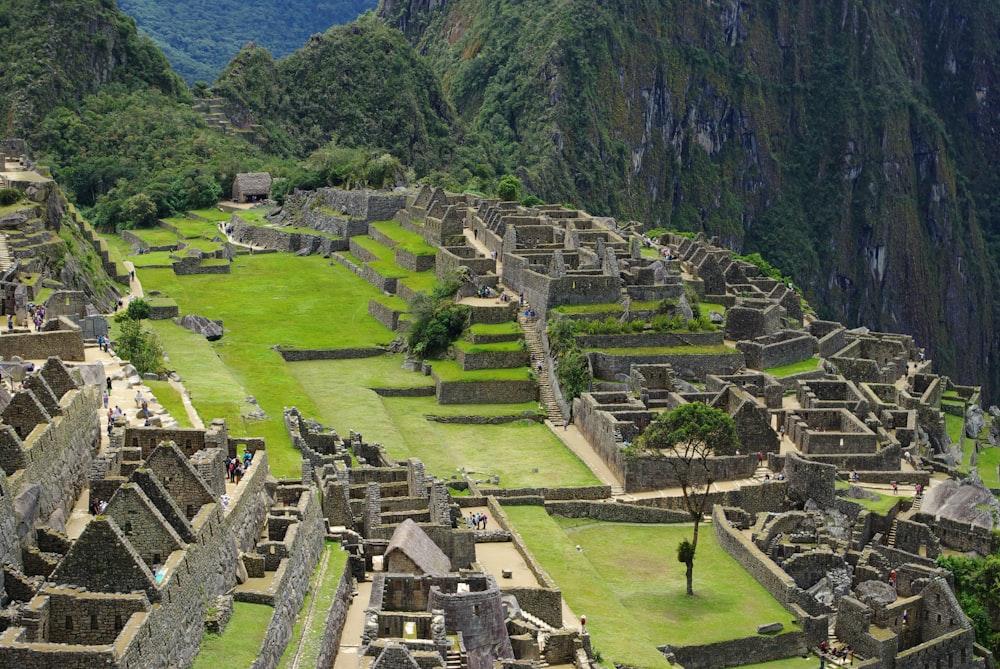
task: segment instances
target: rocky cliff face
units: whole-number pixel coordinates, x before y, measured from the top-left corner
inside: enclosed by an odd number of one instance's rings
[[[845,323],[913,334],[956,380],[997,388],[997,369],[987,369],[997,344],[992,322],[990,239],[1000,220],[1000,206],[992,208],[992,169],[997,160],[995,64],[1000,11],[970,1],[832,2],[761,3],[622,0],[612,1],[384,0],[379,13],[402,30],[439,73],[459,115],[476,131],[488,136],[503,159],[545,200],[577,203],[595,212],[718,235],[733,249],[759,252],[805,287],[810,302]]]

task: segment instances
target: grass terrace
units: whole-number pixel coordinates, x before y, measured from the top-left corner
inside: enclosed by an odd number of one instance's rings
[[[480,335],[517,334],[521,334],[522,330],[519,324],[515,320],[496,324],[482,323],[475,323],[469,327],[470,332]]]
[[[788,612],[734,560],[718,546],[710,524],[701,529],[694,574],[694,596],[686,596],[684,566],[675,559],[676,548],[682,538],[690,538],[691,526],[613,523],[549,516],[542,507],[504,507],[509,517],[543,567],[561,587],[565,601],[576,615],[585,614],[593,645],[607,662],[651,669],[670,666],[655,647],[667,643],[682,645],[711,643],[754,635],[758,623],[776,621],[784,622],[786,629],[796,629]]]
[[[463,370],[459,364],[451,359],[441,361],[432,361],[432,372],[443,382],[499,381],[520,381],[532,379],[531,371],[528,367],[508,368],[499,368],[468,371]]]
[[[779,378],[806,372],[815,371],[819,369],[819,358],[809,358],[809,359],[787,365],[765,369],[765,372]]]
[[[701,302],[700,305],[701,313],[707,316],[709,311],[715,311],[721,314],[725,315],[726,308],[723,304],[705,302]]]
[[[998,466],[1000,466],[1000,447],[988,447],[982,447],[979,454],[978,465],[979,474],[984,484],[987,488],[996,489],[1000,488],[1000,477],[998,477]]]
[[[430,295],[438,285],[437,282],[435,272],[430,270],[422,272],[409,272],[406,270],[401,270],[408,273],[406,277],[401,279],[402,283],[415,292],[424,292]],[[392,265],[397,268],[399,266]]]
[[[179,242],[178,237],[174,232],[164,228],[148,228],[144,229],[135,229],[128,231],[152,246],[160,246],[175,245]]]
[[[384,221],[372,223],[371,227],[397,242],[400,249],[415,255],[436,255],[437,251],[436,247],[426,243],[421,235],[402,228],[398,221]]]
[[[231,220],[232,212],[224,211],[217,207],[213,207],[203,209],[193,210],[189,213],[206,220],[210,222],[216,223],[220,221],[227,221]]]
[[[454,345],[466,353],[502,352],[521,351],[525,349],[523,340],[502,342],[487,344],[476,344],[463,340],[457,340]]]
[[[553,307],[550,311],[556,314],[567,315],[616,315],[624,312],[624,307],[618,303],[599,303],[595,304],[564,305]],[[661,302],[658,301],[633,301],[630,305],[630,311],[647,311],[656,310]]]
[[[195,218],[183,217],[175,217],[164,219],[164,222],[177,229],[184,239],[192,239],[202,237],[210,237],[218,233],[218,229],[217,225],[219,220],[230,221],[230,215],[226,213],[226,218],[217,220],[207,220]]]
[[[269,623],[274,612],[274,608],[263,604],[254,604],[234,601],[232,618],[221,635],[205,633],[200,648],[191,669],[216,669],[220,667],[250,667],[256,660]]]
[[[174,251],[158,251],[160,252],[147,253],[129,256],[128,258],[136,268],[153,268],[157,267],[162,268],[164,267],[169,268],[173,263],[178,261],[175,256],[179,255]]]

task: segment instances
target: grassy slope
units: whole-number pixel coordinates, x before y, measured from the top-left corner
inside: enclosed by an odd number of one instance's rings
[[[205,634],[199,651],[191,669],[215,669],[219,667],[235,668],[250,667],[256,659],[268,625],[274,612],[273,607],[261,604],[235,602],[233,606],[233,615],[222,635]]]

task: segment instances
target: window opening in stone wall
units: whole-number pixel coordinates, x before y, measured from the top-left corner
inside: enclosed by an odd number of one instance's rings
[[[153,563],[156,564],[161,564],[161,555],[158,553],[154,553],[153,556]]]
[[[116,613],[114,621],[116,631],[120,631],[123,627],[122,615]]]
[[[91,630],[97,630],[98,628],[98,616],[95,614],[91,614],[90,620],[90,624]]]
[[[126,534],[131,534],[132,530],[132,526],[131,521],[125,521],[123,529]]]
[[[73,630],[73,623],[72,616],[67,615],[66,617],[65,615],[65,628],[68,632]]]

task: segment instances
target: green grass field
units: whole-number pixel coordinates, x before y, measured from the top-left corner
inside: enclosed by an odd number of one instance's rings
[[[216,234],[219,234],[218,224],[219,220],[207,220],[184,217],[174,217],[163,220],[177,229],[182,237],[186,239],[203,237],[210,238]],[[226,218],[220,219],[228,222],[231,215],[225,214]]]
[[[816,371],[819,367],[819,358],[809,358],[809,359],[787,365],[765,369],[765,372],[779,378],[810,371]]]
[[[468,371],[463,370],[459,364],[452,360],[432,361],[432,371],[442,382],[457,382],[511,380],[529,380],[531,373],[528,367],[508,368],[496,368]]]
[[[250,667],[256,659],[268,625],[274,612],[273,607],[261,604],[234,602],[232,618],[221,635],[205,633],[199,650],[191,669],[217,669],[221,667],[240,669]]]
[[[435,255],[437,251],[436,247],[430,245],[425,242],[422,235],[404,229],[398,221],[383,221],[370,224],[370,227],[377,230],[397,243],[400,248],[416,255]]]
[[[169,230],[157,227],[158,228],[134,229],[129,231],[152,246],[159,246],[176,245],[179,240],[176,234]]]
[[[711,525],[702,525],[694,571],[694,596],[685,595],[684,566],[676,561],[676,547],[682,538],[690,538],[691,525],[639,525],[550,517],[540,507],[504,507],[508,515],[546,571],[560,586],[566,601],[576,615],[585,615],[594,646],[608,662],[652,669],[669,666],[655,648],[665,643],[680,645],[710,643],[753,635],[759,623],[779,621],[794,630],[791,617],[743,568],[717,545]]]

